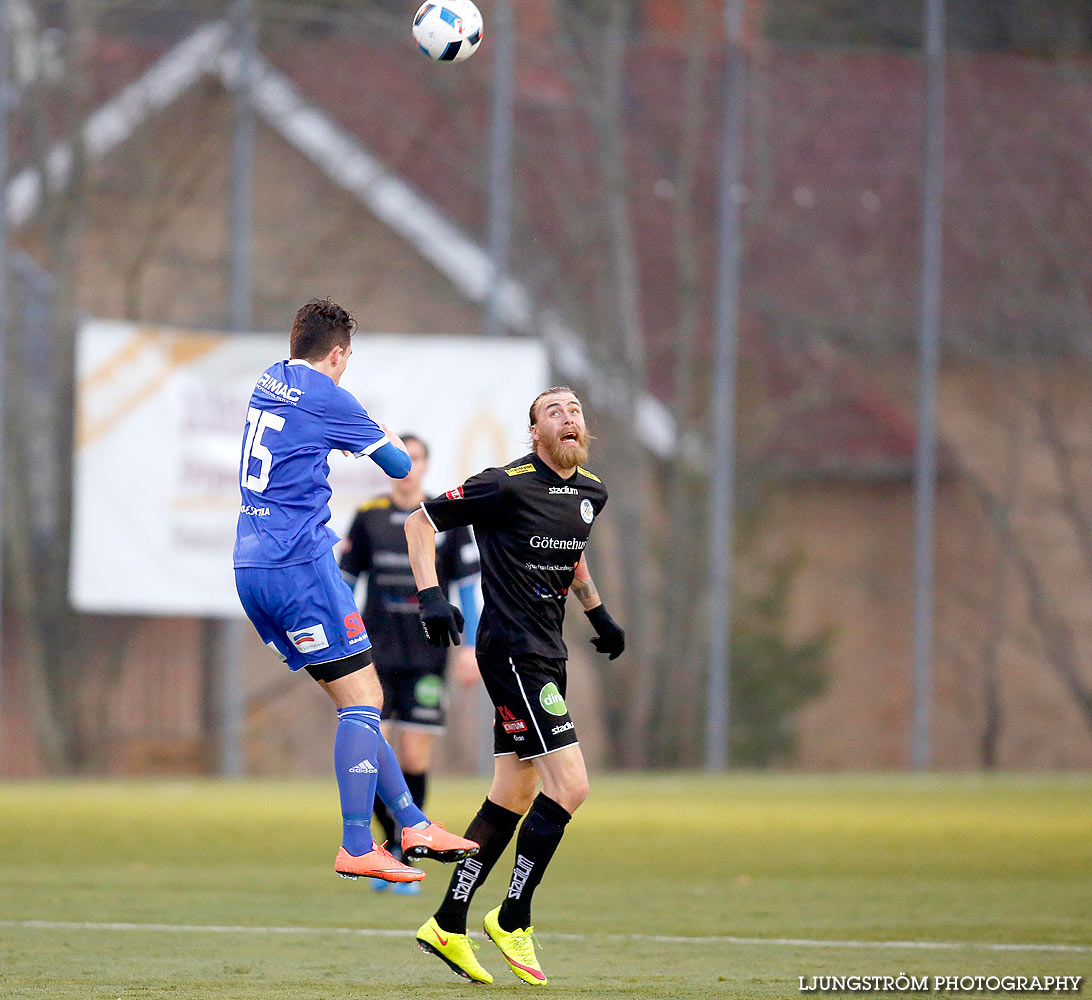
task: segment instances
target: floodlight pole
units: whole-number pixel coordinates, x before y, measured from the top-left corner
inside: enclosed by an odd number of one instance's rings
[[[705,757],[707,770],[722,770],[729,765],[731,596],[730,580],[735,499],[734,450],[735,396],[738,329],[738,307],[741,261],[741,241],[739,212],[744,104],[743,0],[725,0],[725,78],[719,218],[719,246],[715,309],[715,354],[712,417],[713,452],[711,458],[709,525],[710,539],[709,620],[710,633]]]
[[[485,335],[490,338],[501,337],[505,331],[501,298],[508,281],[511,227],[512,149],[514,107],[514,32],[512,0],[496,0],[488,35],[493,53],[492,74],[490,148],[490,174],[488,236],[492,275],[486,294],[486,318]],[[477,747],[477,772],[483,776],[493,771],[493,742],[491,721],[494,709],[483,687],[478,689],[477,710],[481,723],[475,730],[480,734]]]
[[[6,647],[3,641],[3,554],[5,535],[3,528],[4,505],[3,498],[5,481],[4,470],[6,461],[4,423],[7,335],[7,193],[8,179],[7,175],[8,145],[7,125],[9,100],[7,54],[8,39],[7,24],[8,0],[0,0],[0,774],[3,774],[3,732],[2,725],[3,703],[3,672],[2,653]]]
[[[499,338],[505,330],[501,310],[501,300],[508,277],[511,222],[511,197],[514,66],[514,32],[511,0],[496,0],[490,33],[493,49],[493,70],[491,104],[489,247],[492,266],[492,278],[487,293],[486,336]]]
[[[256,35],[253,0],[235,0],[234,46],[237,63],[234,84],[234,134],[232,168],[231,223],[231,322],[234,332],[249,332],[252,321],[252,272],[251,261],[253,218],[253,169],[255,137],[255,122],[252,90],[256,51]]]
[[[936,483],[936,403],[941,313],[945,84],[944,0],[927,0],[925,10],[925,53],[926,75],[924,142],[921,317],[917,450],[915,472],[915,533],[913,698],[911,728],[911,764],[916,771],[929,768],[931,757],[932,648],[934,584],[934,522]]]
[[[253,0],[235,0],[234,42],[236,61],[234,84],[234,131],[231,194],[231,329],[236,332],[250,332],[252,325],[252,253],[255,126],[252,89],[256,52],[256,31]],[[244,769],[243,743],[245,722],[243,672],[244,626],[238,618],[223,618],[217,624],[216,662],[219,681],[218,699],[219,773],[226,777],[241,777]]]

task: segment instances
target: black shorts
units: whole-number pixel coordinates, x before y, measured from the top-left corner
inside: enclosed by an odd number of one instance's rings
[[[521,760],[533,759],[577,743],[578,739],[564,700],[566,689],[566,661],[531,655],[521,655],[507,658],[478,655],[478,665],[487,691],[495,708],[494,727],[494,752],[496,756],[515,753]]]
[[[426,671],[401,670],[379,673],[384,698],[380,717],[384,721],[396,721],[404,726],[420,727],[438,731],[444,729],[445,717],[443,692],[444,682],[439,675]]]

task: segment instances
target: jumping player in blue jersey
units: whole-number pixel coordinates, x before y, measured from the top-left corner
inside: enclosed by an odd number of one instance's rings
[[[343,580],[332,549],[339,537],[328,527],[330,495],[328,453],[335,449],[372,459],[393,480],[405,477],[411,466],[403,442],[385,426],[376,422],[352,394],[338,386],[352,351],[351,338],[356,326],[352,315],[329,300],[313,300],[300,308],[292,324],[289,360],[277,362],[260,376],[249,400],[240,467],[241,503],[234,554],[236,582],[241,604],[262,640],[295,670],[304,667],[332,699],[339,713],[333,752],[343,818],[343,838],[334,869],[346,878],[365,876],[393,882],[418,882],[426,874],[395,859],[383,846],[374,843],[369,827],[376,793],[402,826],[401,850],[404,858],[457,861],[476,853],[479,844],[453,834],[427,818],[414,803],[396,758],[379,729],[382,689],[372,662],[370,641],[348,585]]]
[[[407,785],[417,805],[423,810],[434,741],[444,732],[446,717],[445,679],[448,675],[448,650],[426,643],[418,617],[417,588],[410,566],[404,525],[408,515],[428,497],[422,486],[429,467],[428,446],[419,436],[404,433],[401,437],[413,464],[409,473],[360,507],[342,545],[340,566],[344,580],[356,591],[358,583],[365,596],[360,610],[373,646],[373,662],[383,688],[382,731],[397,753]],[[441,588],[456,588],[464,617],[463,642],[453,660],[451,673],[465,687],[480,680],[473,647],[478,617],[478,553],[470,529],[464,526],[437,536],[437,573]],[[397,824],[380,799],[376,799],[375,816],[389,844],[399,843]],[[420,883],[394,884],[395,893],[419,894]],[[386,882],[373,879],[372,888],[379,891],[389,888]]]

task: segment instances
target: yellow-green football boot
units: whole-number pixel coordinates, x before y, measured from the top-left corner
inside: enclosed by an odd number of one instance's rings
[[[546,985],[547,979],[538,962],[535,952],[535,942],[532,927],[507,932],[501,928],[498,921],[500,905],[486,914],[484,920],[484,929],[486,934],[500,950],[513,973],[524,982],[533,985]]]
[[[475,983],[491,984],[494,977],[477,961],[474,951],[480,947],[465,934],[458,934],[445,931],[439,927],[434,917],[430,918],[418,931],[416,937],[418,947],[423,951],[436,955],[458,975]]]

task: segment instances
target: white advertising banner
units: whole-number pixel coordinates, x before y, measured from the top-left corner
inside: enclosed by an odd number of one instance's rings
[[[248,400],[257,377],[273,362],[287,357],[288,334],[219,334],[92,320],[82,326],[78,338],[74,502],[70,592],[73,605],[81,611],[219,617],[242,616],[234,585],[232,552],[238,507],[240,447]],[[358,332],[342,386],[354,394],[374,418],[400,433],[417,433],[430,447],[430,471],[424,486],[430,495],[446,491],[487,466],[502,464],[529,451],[526,427],[529,402],[549,383],[545,350],[536,341],[445,336],[374,335]],[[369,459],[330,455],[332,495],[330,527],[343,537],[360,502],[387,489],[389,481]]]

